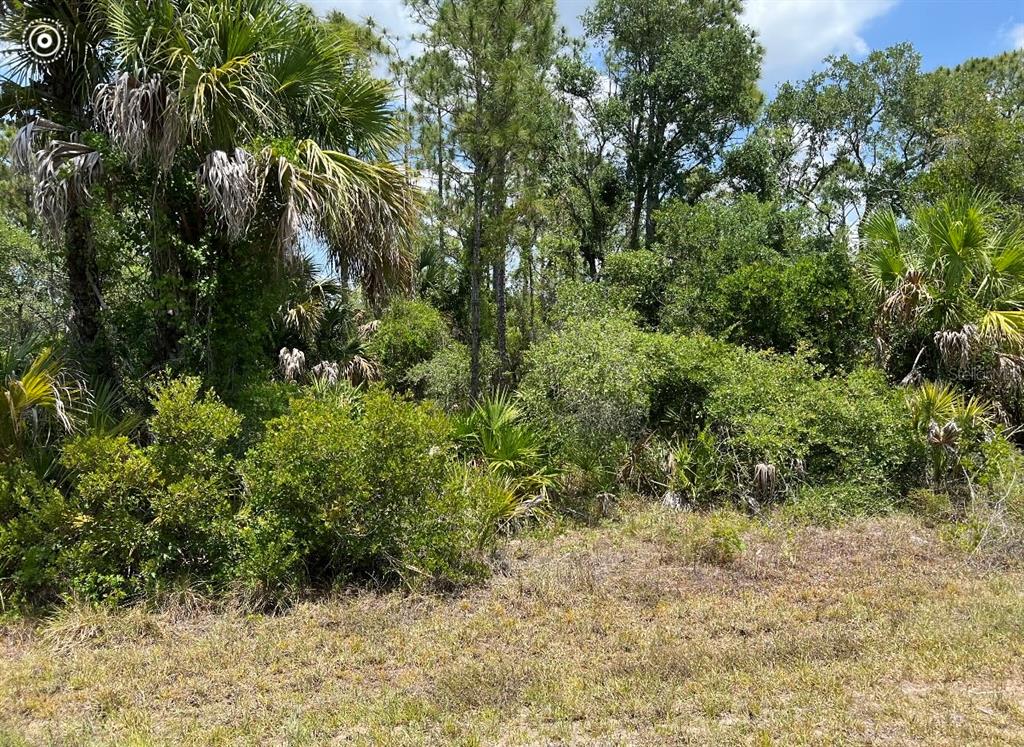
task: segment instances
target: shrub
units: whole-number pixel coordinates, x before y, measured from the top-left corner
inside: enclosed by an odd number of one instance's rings
[[[393,388],[405,388],[405,374],[415,366],[428,360],[444,347],[449,339],[448,325],[439,311],[424,301],[416,300],[397,300],[390,305],[380,321],[379,326],[368,344],[368,354],[381,365],[385,382]]]
[[[609,317],[617,317],[633,322],[640,320],[632,306],[632,301],[628,293],[622,288],[602,283],[579,281],[568,281],[560,284],[557,289],[556,303],[547,316],[553,328],[560,329],[573,320],[582,320]]]
[[[441,349],[428,360],[413,366],[406,375],[406,380],[414,389],[418,395],[432,400],[450,413],[468,408],[470,401],[470,353],[468,347],[462,343],[452,342]],[[481,348],[481,380],[485,382],[490,380],[498,367],[497,357],[492,347],[484,344]]]
[[[728,471],[740,476],[737,494],[753,502],[792,492],[798,485],[855,481],[864,485],[874,485],[879,495],[892,491],[900,494],[916,479],[923,456],[901,393],[888,387],[879,373],[862,369],[846,377],[830,377],[803,357],[748,352],[699,338],[662,338],[656,347],[663,377],[656,388],[652,408],[667,413],[662,419],[678,430],[710,428],[733,464]]]
[[[649,250],[633,250],[612,254],[607,257],[602,267],[602,281],[612,292],[613,296],[628,304],[648,327],[658,327],[663,298],[669,275],[667,264],[663,256]]]
[[[303,397],[293,401],[290,412],[269,424],[265,437],[248,455],[243,468],[247,500],[243,514],[243,561],[240,567],[240,579],[249,591],[266,600],[280,598],[304,580],[322,583],[345,577],[401,579],[410,585],[428,579],[457,581],[474,571],[471,537],[480,534],[466,491],[450,489],[449,477],[453,454],[451,424],[434,406],[413,403],[376,388],[359,401]]]
[[[822,485],[801,487],[784,507],[784,514],[801,522],[827,526],[838,525],[850,519],[863,516],[882,515],[893,512],[898,506],[897,500],[889,493],[877,490],[872,486],[855,482],[838,482]]]
[[[210,394],[201,395],[197,378],[166,381],[153,389],[154,414],[149,424],[155,443],[143,448],[124,436],[99,433],[76,438],[66,445],[60,462],[69,474],[70,488],[66,499],[50,488],[32,487],[33,496],[21,489],[18,512],[8,526],[22,536],[32,533],[39,548],[50,548],[45,551],[46,572],[38,562],[30,580],[23,569],[20,582],[25,593],[37,596],[72,593],[91,599],[121,600],[183,577],[191,581],[219,580],[228,562],[234,542],[232,446],[241,418]]]
[[[632,440],[640,436],[647,421],[652,383],[646,354],[647,337],[625,319],[613,316],[593,319],[572,318],[563,328],[534,346],[527,356],[527,371],[518,391],[528,418],[548,434],[553,444],[564,452],[586,449],[598,454],[605,453],[610,442],[621,439]]]
[[[848,367],[861,350],[867,337],[870,313],[867,295],[845,252],[835,251],[825,254],[804,256],[783,261],[761,262],[746,265],[721,279],[715,292],[707,301],[711,316],[708,331],[725,337],[733,342],[781,352],[794,352],[802,342],[817,350],[819,359],[833,370]],[[685,329],[686,321],[676,319],[676,327]]]
[[[4,611],[9,605],[17,606],[30,601],[39,601],[56,586],[55,563],[64,539],[68,514],[61,494],[55,488],[41,480],[20,462],[0,463],[0,611]]]

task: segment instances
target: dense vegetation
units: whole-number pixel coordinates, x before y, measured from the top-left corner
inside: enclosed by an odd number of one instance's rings
[[[154,598],[186,587],[268,608],[316,590],[363,583],[450,588],[486,574],[500,538],[541,519],[587,522],[626,498],[704,510],[780,511],[794,520],[834,524],[861,515],[918,510],[966,549],[992,544],[1017,553],[1024,511],[1018,432],[1024,414],[1024,52],[926,72],[909,45],[826,61],[809,80],[783,84],[769,101],[757,89],[763,48],[741,20],[739,0],[596,0],[584,16],[585,40],[557,31],[553,0],[407,0],[427,31],[415,58],[378,29],[280,0],[36,0],[2,10],[2,33],[16,60],[0,89],[10,155],[0,173],[0,607],[8,611],[77,598],[115,602]],[[53,18],[68,32],[63,56],[42,63],[22,44],[26,23]],[[729,523],[714,524],[714,553],[728,557],[739,537]]]

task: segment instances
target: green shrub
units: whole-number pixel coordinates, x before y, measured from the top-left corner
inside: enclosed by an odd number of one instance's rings
[[[597,454],[605,454],[610,443],[621,439],[632,440],[641,435],[647,421],[652,383],[646,353],[647,337],[628,321],[617,316],[592,319],[571,318],[562,330],[551,335],[533,347],[527,357],[527,370],[519,390],[522,403],[528,418],[548,434],[552,443],[564,452],[585,449]]]
[[[21,490],[19,507],[8,526],[10,532],[35,536],[34,544],[45,550],[46,568],[33,560],[36,570],[29,580],[24,569],[19,577],[24,593],[40,597],[73,593],[87,598],[118,601],[184,578],[193,583],[221,580],[235,542],[233,461],[231,453],[241,418],[210,394],[201,395],[198,379],[164,381],[153,390],[154,414],[149,425],[155,443],[143,448],[124,436],[99,434],[81,436],[67,443],[60,462],[68,472],[70,485],[66,499],[53,490],[33,487],[34,497]]]
[[[879,373],[861,369],[846,377],[825,375],[823,370],[802,357],[749,352],[700,338],[661,338],[655,347],[661,376],[652,400],[652,415],[663,413],[661,420],[677,431],[710,428],[731,463],[728,471],[739,476],[737,494],[754,503],[793,492],[801,484],[817,485],[850,481],[873,486],[878,497],[905,492],[918,477],[923,455],[901,392],[890,388]]]
[[[450,337],[447,324],[439,311],[426,302],[419,300],[397,300],[390,305],[380,321],[379,326],[370,340],[367,348],[370,357],[381,365],[385,382],[393,388],[404,388],[407,384],[405,379],[407,372],[415,366],[430,359],[447,344]]]
[[[800,488],[784,508],[784,514],[801,522],[826,526],[835,526],[855,517],[882,515],[895,511],[898,506],[896,498],[888,492],[878,490],[873,486],[855,482],[839,482],[822,485],[810,485]]]
[[[641,321],[632,306],[630,294],[622,288],[604,283],[598,283],[586,281],[568,281],[560,284],[557,289],[556,302],[548,315],[548,320],[555,329],[560,329],[573,320],[584,320],[615,316],[633,322]]]
[[[24,465],[18,462],[0,463],[0,611],[32,601],[41,601],[57,587],[56,561],[66,536],[68,512],[60,491],[40,479]]]
[[[406,380],[414,389],[418,395],[432,400],[449,412],[464,410],[470,405],[470,349],[462,343],[452,342],[441,349],[428,360],[413,366],[406,375]],[[481,348],[481,382],[489,382],[498,367],[498,360],[495,352],[491,346],[484,344]]]
[[[647,326],[657,328],[665,291],[669,276],[668,266],[663,256],[650,250],[634,250],[611,254],[605,260],[602,267],[602,284],[612,291],[612,296],[628,304]]]
[[[373,578],[385,581],[398,578],[410,584],[429,579],[458,581],[474,571],[471,537],[479,536],[469,499],[464,492],[450,490],[449,477],[454,451],[450,421],[433,406],[411,402],[376,388],[359,401],[305,398],[293,400],[290,412],[269,424],[264,439],[249,452],[243,468],[246,493],[240,579],[250,592],[265,600],[279,598],[303,582],[323,583],[346,577]]]
[[[800,343],[806,343],[816,351],[820,360],[834,370],[848,366],[862,349],[867,338],[871,311],[868,297],[845,251],[834,251],[826,254],[804,256],[784,262],[750,264],[721,280],[716,300],[716,323],[710,331],[725,335],[733,342],[784,352],[794,352]]]

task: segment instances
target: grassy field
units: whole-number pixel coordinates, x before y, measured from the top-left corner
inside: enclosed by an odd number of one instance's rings
[[[845,744],[1024,745],[1024,572],[980,568],[941,543],[933,531],[908,518],[863,521],[837,529],[766,527],[727,517],[725,525],[743,530],[742,550],[707,518],[645,510],[607,526],[515,542],[496,576],[483,586],[450,598],[368,593],[303,604],[280,616],[248,615],[181,604],[156,613],[133,610],[111,613],[72,608],[41,624],[10,623],[0,631],[0,744]]]

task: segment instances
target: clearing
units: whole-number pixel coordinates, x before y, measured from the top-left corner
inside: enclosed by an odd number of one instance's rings
[[[744,523],[745,549],[731,564],[704,563],[695,539],[706,518],[648,509],[602,526],[516,540],[494,578],[455,597],[366,592],[302,604],[278,616],[250,615],[182,603],[156,613],[134,608],[111,613],[71,607],[48,622],[0,626],[0,744],[833,744],[1024,744],[1024,573],[1018,568],[981,568],[941,542],[935,532],[911,517],[862,520],[834,530]]]

